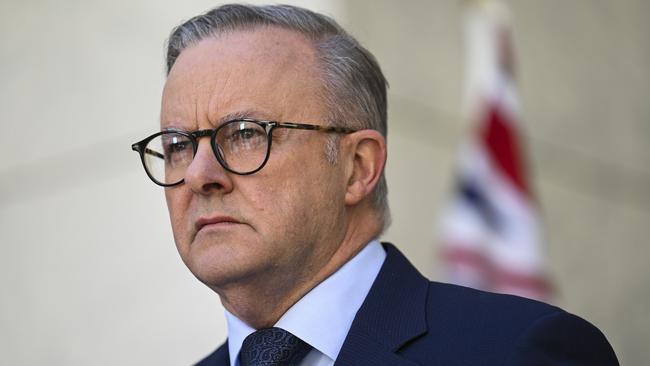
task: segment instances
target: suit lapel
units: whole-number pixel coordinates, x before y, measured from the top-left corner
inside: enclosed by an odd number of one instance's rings
[[[404,344],[427,331],[426,316],[426,300],[428,289],[428,282],[392,244],[384,243],[387,257],[366,299],[357,313],[337,359],[334,365],[341,366],[364,365],[417,365],[411,361],[405,359],[396,353]]]
[[[417,366],[417,364],[404,358],[387,348],[384,344],[378,343],[374,340],[372,335],[368,335],[357,332],[349,333],[334,366],[365,366],[369,365],[378,366]]]

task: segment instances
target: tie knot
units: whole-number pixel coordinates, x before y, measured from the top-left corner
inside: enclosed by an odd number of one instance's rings
[[[240,362],[241,366],[291,366],[298,365],[310,350],[311,346],[289,332],[283,329],[274,327],[259,330],[246,337],[242,345],[240,353]]]

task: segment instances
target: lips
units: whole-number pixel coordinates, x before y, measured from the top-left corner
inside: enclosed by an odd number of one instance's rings
[[[202,217],[197,220],[195,224],[195,228],[197,232],[207,226],[223,224],[223,225],[232,224],[242,224],[237,220],[228,216],[211,216],[209,217]]]

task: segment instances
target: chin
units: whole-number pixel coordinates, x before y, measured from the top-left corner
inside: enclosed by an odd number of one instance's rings
[[[261,272],[265,265],[260,259],[268,258],[269,257],[253,251],[251,247],[240,242],[238,245],[232,245],[225,241],[219,242],[201,243],[190,249],[184,261],[187,266],[197,279],[214,290],[227,288],[230,285],[236,284],[253,277],[255,273]]]
[[[226,288],[230,284],[238,282],[244,276],[245,268],[242,266],[232,262],[226,263],[222,260],[203,257],[201,258],[196,258],[187,264],[189,269],[196,278],[210,288],[215,289]]]

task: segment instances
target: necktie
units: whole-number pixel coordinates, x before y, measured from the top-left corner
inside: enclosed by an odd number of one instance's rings
[[[240,353],[240,366],[297,366],[310,350],[311,346],[289,332],[280,328],[274,328],[260,329],[246,337],[242,345]]]

